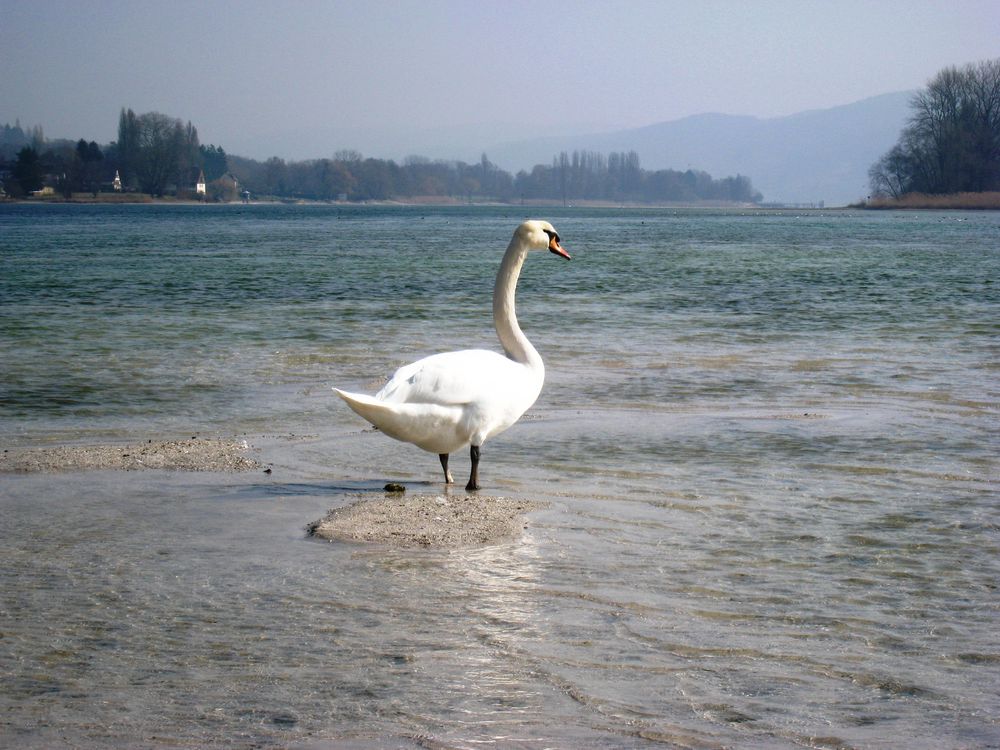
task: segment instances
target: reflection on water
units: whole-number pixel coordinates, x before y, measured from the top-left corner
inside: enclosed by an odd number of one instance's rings
[[[556,211],[551,217],[575,255],[573,264],[528,263],[519,299],[522,323],[546,359],[548,378],[540,401],[523,421],[485,447],[481,476],[490,493],[548,501],[519,542],[456,552],[396,551],[307,540],[303,527],[358,492],[375,492],[389,479],[438,493],[436,458],[367,430],[331,397],[330,385],[369,389],[398,364],[430,351],[491,343],[483,295],[512,224],[508,209],[404,210],[263,209],[142,211],[53,208],[44,221],[1,207],[0,258],[0,431],[17,444],[217,433],[250,438],[275,473],[226,476],[148,473],[0,477],[0,747],[685,747],[987,747],[1000,745],[1000,648],[995,637],[1000,573],[1000,508],[996,505],[997,215],[982,213],[958,223],[948,214],[910,214]]]

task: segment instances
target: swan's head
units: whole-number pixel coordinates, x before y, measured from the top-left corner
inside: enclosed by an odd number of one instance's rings
[[[519,226],[515,233],[530,250],[548,250],[568,260],[572,257],[561,245],[559,236],[555,229],[549,222],[541,220],[527,220]]]

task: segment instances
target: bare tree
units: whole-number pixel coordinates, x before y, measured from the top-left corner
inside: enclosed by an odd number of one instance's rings
[[[950,67],[942,70],[911,101],[911,116],[896,145],[869,170],[872,191],[878,195],[898,196],[905,192],[946,193],[1000,190],[1000,58],[958,68]]]
[[[909,176],[911,168],[905,150],[898,144],[878,160],[869,170],[868,174],[872,192],[876,195],[886,195],[897,199],[909,190]]]

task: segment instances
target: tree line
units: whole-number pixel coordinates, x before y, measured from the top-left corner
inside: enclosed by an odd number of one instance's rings
[[[291,162],[274,157],[263,162],[230,155],[230,167],[241,183],[256,194],[278,197],[320,200],[381,200],[417,196],[507,202],[522,200],[594,200],[620,202],[694,202],[699,201],[760,202],[763,196],[754,190],[750,179],[740,175],[715,180],[705,171],[643,170],[637,152],[603,154],[587,151],[561,152],[548,165],[538,164],[531,171],[521,170],[515,176],[493,164],[485,154],[474,164],[409,156],[401,165],[391,160],[365,158],[355,151],[338,152],[333,158]]]
[[[1000,58],[967,65],[961,68],[951,67],[941,70],[926,87],[913,97],[910,117],[896,144],[873,165],[868,172],[873,195],[899,198],[910,193],[941,194],[1000,191]]]
[[[5,192],[16,197],[34,192],[47,186],[68,197],[74,193],[93,193],[113,189],[114,177],[118,175],[122,190],[161,196],[169,192],[175,194],[193,193],[197,179],[203,171],[209,186],[209,197],[233,199],[231,182],[220,184],[220,180],[228,171],[227,155],[221,147],[200,144],[196,127],[189,123],[155,112],[137,115],[130,109],[122,109],[119,120],[118,140],[102,147],[93,141],[46,140],[39,126],[25,132],[18,122],[13,126],[5,125],[0,133],[0,167],[11,176],[4,183]]]
[[[224,193],[236,184],[254,195],[284,199],[369,201],[423,197],[443,199],[511,202],[524,200],[638,202],[760,202],[762,197],[745,175],[715,179],[705,171],[645,170],[636,151],[607,154],[585,151],[561,152],[548,163],[512,174],[491,162],[485,154],[474,164],[412,156],[401,162],[365,157],[355,151],[339,151],[331,158],[287,162],[277,157],[261,161],[227,154],[221,146],[200,144],[195,126],[156,112],[139,114],[123,107],[119,117],[117,141],[100,148],[95,142],[45,141],[40,128],[26,133],[18,126],[5,126],[0,143],[0,160],[14,145],[21,145],[9,170],[8,192],[15,195],[37,191],[46,180],[64,194],[107,189],[117,173],[123,189],[158,196],[191,192],[198,173],[202,170],[209,184],[209,197],[234,199],[237,195]],[[221,179],[230,174],[235,180]]]
[[[554,157],[551,165],[537,165],[529,172],[519,172],[514,182],[518,193],[525,198],[558,198],[564,201],[583,200],[650,202],[687,202],[710,201],[757,203],[763,199],[761,194],[754,190],[750,178],[740,175],[715,180],[708,172],[689,169],[683,172],[670,169],[651,171],[642,168],[637,152],[613,152],[606,156],[600,153],[587,151],[575,151],[570,154],[565,151]]]

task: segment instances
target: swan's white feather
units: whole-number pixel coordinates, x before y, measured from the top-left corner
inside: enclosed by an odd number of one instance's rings
[[[486,350],[464,350],[433,355],[400,368],[383,388],[373,397],[337,391],[353,410],[391,437],[411,443],[431,452],[450,453],[471,444],[481,445],[486,439],[510,427],[535,401],[541,388],[543,372],[536,374],[500,354]]]
[[[527,371],[523,366],[493,351],[474,349],[435,354],[400,368],[375,396],[381,401],[398,403],[427,403],[463,405],[496,397],[524,387]]]

